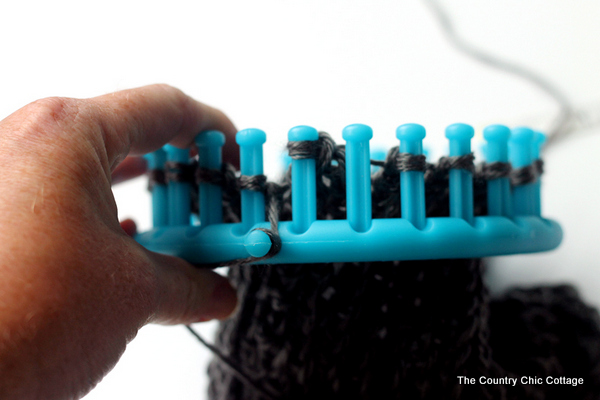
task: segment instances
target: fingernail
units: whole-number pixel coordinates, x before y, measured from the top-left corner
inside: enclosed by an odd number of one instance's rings
[[[207,319],[225,319],[233,313],[237,305],[237,293],[227,280],[216,286],[211,296],[211,306],[209,315]]]

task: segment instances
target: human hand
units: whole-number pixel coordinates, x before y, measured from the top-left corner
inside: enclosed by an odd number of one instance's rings
[[[52,98],[35,101],[0,122],[0,273],[0,399],[76,399],[86,394],[111,370],[139,329],[147,323],[180,324],[227,317],[236,307],[236,295],[226,279],[210,270],[196,268],[181,259],[150,252],[135,242],[118,223],[116,206],[111,190],[111,173],[127,155],[140,155],[157,149],[167,142],[180,147],[191,146],[194,136],[202,130],[217,129],[231,137],[235,132],[233,124],[221,112],[193,100],[178,90],[164,85],[155,85],[84,100]],[[135,176],[144,170],[138,159],[129,158],[116,172],[115,180]],[[225,148],[225,158],[232,158],[235,149],[232,139]]]

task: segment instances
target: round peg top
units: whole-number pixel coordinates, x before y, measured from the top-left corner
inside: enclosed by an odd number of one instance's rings
[[[221,147],[225,144],[225,135],[219,131],[213,130],[205,131],[198,134],[195,138],[195,144],[200,147],[200,146]]]
[[[399,140],[414,141],[420,141],[424,139],[426,135],[426,130],[422,125],[411,123],[407,123],[409,124],[404,124],[398,127],[396,131],[396,136]]]
[[[289,130],[288,135],[288,141],[314,141],[318,140],[319,136],[318,132],[315,128],[308,126],[300,125],[302,126],[297,126]]]
[[[511,150],[510,153],[511,162],[514,168],[520,168],[531,164],[534,159],[534,133],[531,129],[524,127],[513,128],[509,144]]]
[[[188,162],[190,157],[189,154],[189,149],[181,149],[168,144],[164,146],[167,156],[168,160],[183,163]]]
[[[445,133],[446,138],[453,140],[469,140],[474,137],[474,131],[473,127],[467,124],[461,123],[457,123],[450,125],[446,128]]]
[[[263,257],[271,250],[272,244],[270,237],[265,232],[261,230],[256,229],[248,233],[246,237],[244,242],[244,246],[247,252],[253,257]]]
[[[247,129],[240,131],[236,134],[236,143],[241,146],[246,146],[261,145],[266,142],[266,133],[260,129],[250,128],[252,129]]]
[[[510,137],[511,133],[510,129],[506,126],[502,125],[490,125],[485,127],[483,131],[483,135],[485,140],[489,142],[508,142]]]
[[[508,162],[508,143],[511,133],[510,129],[503,125],[491,125],[484,128],[483,132],[484,138],[487,142],[484,148],[484,153],[486,156],[488,162]]]
[[[517,127],[512,130],[512,134],[509,140],[514,143],[527,144],[532,144],[534,139],[534,133],[531,129],[524,127]]]
[[[362,124],[351,124],[353,125],[346,126],[343,130],[343,139],[347,141],[354,142],[358,142],[362,141],[369,140],[373,137],[373,132],[372,128],[366,125]]]

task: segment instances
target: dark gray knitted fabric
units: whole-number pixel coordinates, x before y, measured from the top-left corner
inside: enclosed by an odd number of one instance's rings
[[[600,331],[596,311],[584,305],[570,286],[512,291],[505,298],[490,301],[482,281],[482,265],[478,259],[412,262],[267,266],[244,266],[232,268],[230,276],[243,302],[237,314],[221,324],[216,344],[249,375],[263,384],[275,398],[290,399],[543,399],[596,399],[600,393],[599,354]],[[262,399],[261,394],[239,381],[229,368],[215,358],[209,369],[211,399]],[[581,386],[459,385],[458,375],[476,377],[565,376],[583,378],[585,383]]]
[[[582,303],[574,289],[568,286],[513,290],[500,299],[491,300],[482,278],[485,269],[480,259],[297,265],[243,265],[230,268],[229,278],[238,291],[241,303],[238,312],[220,325],[216,339],[216,346],[247,375],[261,384],[262,392],[242,382],[234,371],[217,358],[209,366],[211,400],[256,400],[265,398],[294,399],[600,399],[600,320],[596,311]],[[344,147],[334,144],[328,136],[322,135],[315,148],[303,149],[302,157],[317,154],[318,219],[345,219]],[[373,177],[373,214],[375,218],[399,217],[400,207],[397,147]],[[448,215],[448,169],[451,165],[471,169],[472,159],[446,159],[426,166],[427,217]],[[534,377],[561,376],[584,379],[584,385],[460,385],[457,376],[496,378],[530,376]],[[507,176],[510,168],[501,165],[490,168],[474,168],[475,215],[486,215],[486,176]],[[225,214],[228,221],[239,219],[239,184],[232,183],[235,175],[226,167],[220,179],[225,181]],[[290,220],[289,173],[280,188],[273,191],[280,199],[277,208],[281,220]],[[423,161],[409,161],[413,166]]]

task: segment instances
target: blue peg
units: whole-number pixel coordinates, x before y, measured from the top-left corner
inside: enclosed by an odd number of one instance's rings
[[[185,225],[189,225],[190,221],[191,209],[190,184],[185,182],[176,182],[170,181],[168,184],[168,203],[169,209],[168,218],[170,226]],[[166,145],[165,149],[167,156],[167,161],[179,163],[188,165],[189,161],[189,149],[180,149],[170,145]]]
[[[400,174],[401,216],[409,221],[418,229],[423,229],[425,226],[425,200],[424,171],[402,171]],[[425,128],[417,124],[404,124],[397,128],[396,135],[400,142],[399,152],[415,155],[423,155],[423,150],[422,142],[426,134]]]
[[[496,162],[500,162],[504,163],[508,162],[508,142],[510,135],[510,129],[502,125],[490,125],[484,129],[483,134],[487,144],[485,148],[486,162],[490,164]],[[493,216],[503,216],[510,217],[512,213],[510,195],[510,179],[508,177],[489,180],[487,184],[488,210],[488,215]]]
[[[196,136],[195,141],[198,151],[199,161],[198,159],[198,167],[203,168],[220,171],[222,162],[222,154],[221,149],[225,142],[225,136],[219,131],[212,130],[203,132]],[[222,191],[220,186],[208,183],[199,183],[199,211],[201,228],[211,224],[221,223],[223,214],[222,205]]]
[[[156,184],[152,189],[151,198],[152,196],[152,215],[153,225],[155,228],[169,225],[168,224],[168,199],[167,186],[162,184]],[[144,156],[148,163],[148,168],[150,171],[155,170],[164,171],[165,164],[167,156],[165,150],[161,148]]]
[[[473,209],[473,197],[472,174],[470,171],[459,169],[452,169],[449,173],[450,209],[450,217],[461,218],[471,224],[474,222]],[[452,157],[466,155],[471,153],[471,140],[474,136],[474,129],[467,124],[458,123],[446,127],[445,135],[449,140],[449,155]]]
[[[387,154],[387,153],[384,149],[380,148],[371,148],[370,151],[370,158],[371,160],[380,161],[385,161]],[[381,167],[375,165],[371,165],[371,174],[373,174],[377,172]]]
[[[531,129],[523,127],[519,127],[512,130],[512,134],[509,143],[509,155],[513,168],[517,169],[529,166],[533,163],[534,149],[534,133]],[[520,185],[513,188],[513,208],[515,216],[531,215],[535,215],[535,193],[536,189],[533,183]]]
[[[293,231],[298,234],[304,233],[316,219],[317,212],[316,201],[316,168],[315,159],[310,159],[292,159],[292,187],[291,191],[292,197],[292,211]],[[291,129],[288,134],[288,140],[292,142],[307,141],[317,141],[319,137],[317,130],[308,126],[298,126]]]
[[[246,129],[237,133],[236,137],[236,141],[240,148],[240,169],[242,175],[248,176],[263,175],[263,149],[262,145],[266,142],[266,135],[264,131],[257,129]],[[241,199],[242,229],[246,232],[257,223],[265,221],[265,202],[263,192],[248,190],[241,190]]]
[[[546,141],[546,136],[542,132],[536,131],[534,134],[534,141],[532,159],[533,157],[533,162],[538,162],[541,157],[541,150],[543,146]],[[539,175],[538,179],[532,184],[534,188],[534,215],[541,216],[541,177]]]
[[[343,129],[343,137],[346,142],[346,184],[347,192],[346,196],[347,210],[347,218],[352,229],[358,232],[365,232],[370,229],[372,220],[371,197],[370,159],[369,142],[373,135],[372,129],[366,125],[358,124],[352,124]]]

